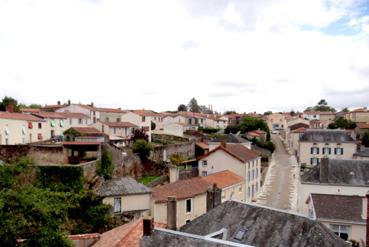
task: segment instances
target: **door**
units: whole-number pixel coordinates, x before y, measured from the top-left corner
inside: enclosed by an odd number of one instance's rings
[[[51,130],[51,138],[55,136],[55,130]]]
[[[32,134],[29,134],[29,143],[33,142],[32,141]]]

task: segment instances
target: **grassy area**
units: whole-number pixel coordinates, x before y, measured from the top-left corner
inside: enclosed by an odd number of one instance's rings
[[[146,185],[150,183],[154,180],[160,177],[161,176],[145,176],[140,178],[139,177],[138,182],[143,184]]]

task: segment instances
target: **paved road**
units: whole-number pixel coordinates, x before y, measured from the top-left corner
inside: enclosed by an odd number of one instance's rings
[[[272,135],[272,140],[276,146],[275,152],[273,153],[266,179],[263,187],[258,198],[257,203],[259,203],[270,207],[287,210],[293,209],[294,205],[293,202],[295,194],[295,180],[296,176],[295,171],[296,165],[294,157],[287,153],[279,136],[277,135]]]

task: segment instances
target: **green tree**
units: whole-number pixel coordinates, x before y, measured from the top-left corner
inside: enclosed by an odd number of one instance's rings
[[[341,110],[343,112],[349,112],[349,109],[346,107]]]
[[[192,98],[189,103],[187,107],[188,107],[189,111],[192,112],[199,113],[200,111],[201,110],[199,105],[198,104],[197,100],[194,98]]]
[[[230,110],[232,111],[225,111],[224,114],[225,115],[238,114],[236,113],[238,112],[234,111]]]
[[[362,141],[362,145],[366,147],[369,147],[369,132],[367,131],[363,134]]]
[[[11,105],[13,106],[13,108],[14,112],[18,112],[20,111],[18,101],[15,99],[11,97],[7,96],[5,96],[0,103],[0,111],[6,111],[7,107]]]
[[[268,111],[264,112],[264,115],[271,115],[272,113],[272,111]]]
[[[269,129],[266,122],[264,120],[249,116],[247,116],[242,120],[244,121],[240,124],[239,128],[242,133],[245,133],[254,130],[262,130],[266,132],[269,132]]]
[[[111,179],[113,173],[114,167],[112,159],[112,153],[109,151],[104,150],[102,153],[102,156],[100,161],[98,161],[96,169],[96,174],[98,174],[100,176],[104,177],[104,179]]]
[[[178,111],[182,111],[186,112],[187,110],[187,106],[183,104],[180,104],[177,109]]]
[[[29,108],[38,109],[42,107],[40,104],[37,104],[33,103],[28,106]]]
[[[131,142],[132,140],[133,142],[140,139],[144,139],[144,140],[148,141],[149,136],[148,138],[148,136],[143,129],[143,128],[139,129],[135,129],[133,132],[133,134],[131,138]]]
[[[150,143],[143,139],[139,139],[135,141],[132,146],[132,150],[133,152],[138,154],[142,161],[143,160],[147,160],[150,154],[150,152],[152,149],[152,147]]]
[[[156,126],[156,125],[152,120],[151,122],[151,130],[155,130]]]
[[[315,111],[328,112],[336,112],[336,110],[332,107],[329,106],[325,99],[321,99],[316,106],[313,107],[314,112]]]
[[[342,117],[338,117],[340,118],[336,118],[334,122],[328,125],[328,128],[331,129],[338,129],[336,128],[345,129],[352,129],[356,128],[356,123],[350,120],[346,119]]]

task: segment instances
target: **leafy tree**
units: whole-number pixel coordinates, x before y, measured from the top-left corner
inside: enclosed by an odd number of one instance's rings
[[[332,108],[334,107],[329,106],[326,100],[325,99],[321,99],[318,103],[317,105],[312,108],[313,111],[328,112],[336,112],[336,109]]]
[[[363,134],[362,141],[362,145],[366,147],[369,147],[369,131],[367,131]]]
[[[14,106],[13,107],[14,112],[18,112],[20,111],[19,107],[18,102],[17,100],[11,97],[7,96],[5,96],[0,103],[0,111],[6,111],[7,107],[10,105]]]
[[[147,160],[150,154],[150,152],[152,149],[152,147],[150,143],[143,139],[139,139],[135,141],[132,146],[132,150],[133,152],[138,154],[141,160]]]
[[[27,107],[29,108],[38,109],[42,107],[40,104],[36,104],[35,103],[31,104]]]
[[[328,127],[330,129],[335,129],[339,128],[344,129],[352,129],[356,128],[356,123],[350,120],[346,119],[342,117],[340,117],[335,119],[334,123],[329,124]]]
[[[242,133],[245,133],[254,130],[258,130],[258,129],[262,130],[266,132],[269,132],[269,129],[265,121],[264,120],[249,116],[247,116],[242,120],[244,121],[240,124],[239,128]]]
[[[180,104],[178,107],[178,111],[182,111],[186,112],[187,110],[187,106],[183,104]]]
[[[151,122],[151,130],[155,130],[156,126],[156,125],[152,120]]]
[[[224,112],[224,116],[225,115],[237,114],[237,112],[235,111],[231,111],[233,110]]]
[[[143,129],[143,128],[139,129],[135,129],[131,138],[131,141],[135,141],[140,139],[144,139],[144,140],[148,141],[148,136]]]
[[[176,165],[180,165],[181,164],[185,161],[187,160],[185,156],[184,158],[184,155],[180,154],[171,154],[169,158],[172,164]]]
[[[346,107],[341,110],[343,112],[349,112],[349,109]]]
[[[213,111],[211,109],[204,105],[200,105],[200,112],[206,114],[213,114]]]
[[[290,113],[291,116],[296,116],[298,114],[293,110],[291,110]]]
[[[112,153],[109,151],[105,151],[105,149],[102,153],[102,156],[100,161],[98,161],[96,169],[96,174],[98,174],[100,176],[104,177],[104,179],[111,179],[113,174],[114,166],[112,160]]]
[[[187,106],[190,112],[194,112],[199,113],[200,111],[201,110],[199,105],[198,104],[197,100],[194,98],[192,98],[189,103],[188,106]]]
[[[272,111],[268,111],[264,112],[264,115],[271,115],[272,113]]]

